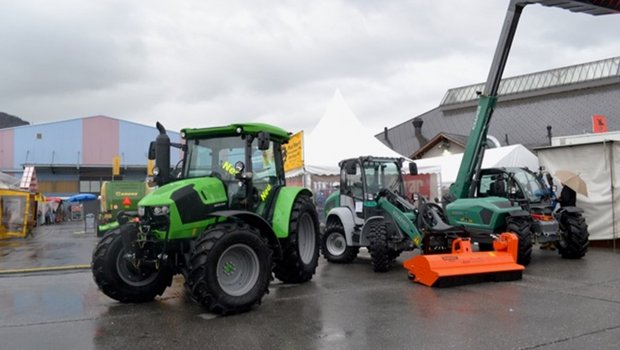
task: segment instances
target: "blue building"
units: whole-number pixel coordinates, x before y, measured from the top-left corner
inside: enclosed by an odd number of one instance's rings
[[[20,178],[23,170],[27,166],[35,166],[39,191],[47,195],[68,195],[78,193],[99,193],[102,181],[112,180],[114,160],[116,156],[120,161],[120,172],[113,180],[145,180],[147,173],[147,158],[149,143],[155,139],[159,131],[153,126],[148,126],[105,116],[92,116],[83,118],[0,129],[0,171]],[[171,163],[176,164],[181,158],[181,153],[173,150],[171,156]],[[171,142],[180,142],[180,133],[168,131]]]

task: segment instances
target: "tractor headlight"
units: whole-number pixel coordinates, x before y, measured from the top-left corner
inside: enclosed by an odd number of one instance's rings
[[[152,171],[152,172],[154,176],[158,176],[160,172],[160,171],[159,167],[155,166]]]
[[[143,206],[139,206],[138,209],[138,215],[141,217],[145,215],[145,207]]]
[[[153,214],[154,216],[158,216],[167,215],[170,211],[169,206],[157,206],[153,207]]]

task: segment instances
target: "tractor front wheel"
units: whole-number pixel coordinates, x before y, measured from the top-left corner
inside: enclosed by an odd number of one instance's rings
[[[584,218],[579,214],[569,214],[565,212],[561,214],[560,224],[562,241],[556,243],[559,252],[564,259],[578,259],[584,257],[587,251],[589,242],[589,234],[587,225]]]
[[[368,248],[371,258],[372,265],[375,272],[387,272],[391,267],[393,259],[393,252],[391,255],[388,246],[387,229],[385,223],[378,221],[372,221],[368,223],[369,227],[369,234],[368,236],[369,244]]]
[[[153,300],[157,295],[161,295],[167,287],[171,285],[173,273],[167,264],[162,264],[157,268],[153,266],[143,266],[137,262],[132,260],[132,254],[125,250],[119,228],[106,233],[104,237],[99,241],[93,252],[92,269],[94,281],[104,294],[111,298],[124,303],[139,303]]]
[[[266,243],[257,230],[245,224],[221,224],[207,230],[197,240],[191,253],[189,272],[187,276],[186,286],[192,298],[212,312],[220,314],[232,314],[246,311],[256,304],[260,304],[262,297],[268,292],[268,288],[271,277],[271,252]]]
[[[282,259],[277,261],[274,270],[275,277],[286,283],[302,283],[310,280],[315,273],[318,262],[320,235],[318,217],[317,211],[310,197],[303,195],[299,195],[296,199],[293,205],[289,226],[289,236],[281,240],[283,251]]]
[[[347,246],[346,238],[343,226],[340,222],[329,222],[322,238],[322,245],[321,250],[326,260],[333,263],[349,263],[355,259],[359,252],[359,247],[353,246]]]
[[[532,235],[529,222],[526,220],[511,220],[507,226],[506,231],[514,233],[518,236],[518,250],[517,263],[525,266],[529,264],[531,260],[532,250]]]

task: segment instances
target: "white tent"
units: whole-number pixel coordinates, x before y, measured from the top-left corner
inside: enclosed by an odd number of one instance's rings
[[[319,175],[339,175],[338,163],[342,160],[366,155],[392,157],[403,157],[379,141],[357,118],[348,106],[339,90],[336,90],[332,99],[328,105],[323,116],[311,132],[305,135],[304,146],[304,169],[292,172],[287,176],[296,176],[302,173],[307,173]]]
[[[484,154],[482,168],[501,167],[527,167],[533,171],[537,171],[539,166],[538,159],[535,155],[522,145],[517,144],[498,148],[487,149]],[[430,158],[415,160],[419,173],[439,173],[442,187],[447,187],[456,180],[463,155],[464,154],[456,154]]]
[[[545,166],[546,170],[553,175],[557,170],[568,170],[578,174],[586,182],[588,190],[588,197],[577,194],[577,207],[583,209],[591,240],[606,240],[619,238],[620,230],[620,141],[608,140],[591,143],[577,144],[555,147],[550,147],[536,150],[541,164]],[[558,187],[558,195],[560,192],[560,184],[555,178],[555,183]],[[609,135],[595,134],[592,139],[602,135],[609,137]]]

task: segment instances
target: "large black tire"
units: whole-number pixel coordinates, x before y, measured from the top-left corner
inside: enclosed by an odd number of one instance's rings
[[[368,223],[369,227],[368,236],[369,244],[368,248],[371,258],[372,265],[375,272],[387,272],[391,267],[393,259],[388,248],[387,226],[381,221],[372,221]]]
[[[274,269],[275,277],[286,283],[302,283],[310,280],[315,273],[318,261],[320,246],[320,234],[318,216],[316,209],[310,197],[303,195],[299,195],[296,199],[293,205],[289,226],[289,236],[281,241],[283,252],[282,260],[277,260]]]
[[[589,234],[587,225],[584,218],[579,214],[572,214],[568,215],[565,213],[561,216],[560,226],[562,242],[557,242],[556,244],[558,251],[564,259],[578,259],[583,257],[587,253],[589,242]]]
[[[400,255],[402,252],[402,250],[398,250],[390,249],[388,251],[388,256],[392,262],[393,261],[396,260]]]
[[[321,251],[326,260],[333,263],[350,263],[356,258],[359,252],[359,247],[355,246],[347,246],[345,233],[342,224],[339,222],[329,222],[321,238]]]
[[[206,230],[196,242],[190,256],[190,263],[186,287],[191,297],[197,302],[212,312],[220,314],[232,314],[248,311],[256,304],[260,304],[263,296],[268,292],[268,288],[271,278],[271,251],[257,229],[253,228],[246,224],[227,223],[218,225]]]
[[[518,236],[518,250],[517,263],[526,266],[530,263],[531,259],[532,251],[532,236],[530,224],[527,220],[511,220],[507,226],[506,231],[514,233]]]
[[[167,287],[171,285],[173,274],[171,268],[165,264],[160,265],[158,269],[144,267],[138,268],[124,258],[125,252],[119,228],[106,233],[104,237],[99,241],[93,252],[92,265],[93,278],[100,290],[106,295],[111,298],[124,303],[138,303],[151,301],[157,296],[162,294]]]

